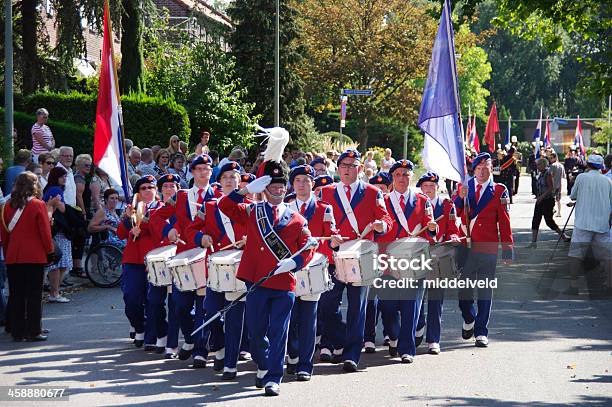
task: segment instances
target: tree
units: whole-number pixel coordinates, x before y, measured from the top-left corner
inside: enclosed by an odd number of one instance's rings
[[[274,65],[275,21],[275,0],[235,0],[226,11],[236,26],[230,38],[232,54],[236,60],[236,70],[248,92],[246,100],[255,105],[254,113],[261,116],[261,125],[270,126],[274,123]],[[302,63],[302,50],[296,41],[300,34],[296,21],[297,13],[291,1],[280,1],[280,119],[281,125],[296,119],[304,113],[303,83],[296,71],[296,67]]]
[[[143,0],[122,0],[123,10],[121,17],[121,52],[122,56],[121,63],[121,72],[119,85],[122,94],[145,92],[145,82],[143,52],[142,40],[143,32]]]
[[[487,113],[487,99],[490,94],[489,90],[485,87],[485,83],[490,80],[492,68],[486,52],[483,48],[474,45],[476,42],[476,36],[468,31],[466,25],[462,26],[457,35],[456,52],[460,54],[457,60],[458,81],[462,113],[470,111],[479,117],[485,118]]]
[[[349,97],[349,117],[358,123],[360,149],[365,151],[368,146],[368,128],[373,121],[380,117],[393,117],[406,122],[416,120],[423,85],[414,80],[425,77],[437,25],[425,7],[401,0],[392,0],[384,2],[373,0],[305,0],[295,5],[301,14],[300,23],[303,34],[300,42],[308,52],[299,70],[305,81],[307,98],[316,102],[318,106],[310,106],[314,110],[332,110],[337,108],[340,90],[344,88],[363,89],[373,89],[373,95],[369,97]]]
[[[199,135],[202,130],[208,130],[212,135],[210,146],[228,154],[232,146],[241,145],[247,147],[252,143],[252,136],[258,116],[252,117],[253,104],[245,102],[246,92],[236,75],[235,59],[224,51],[218,43],[198,41],[168,28],[167,20],[155,21],[146,31],[145,54],[147,93],[153,96],[172,97],[187,109],[192,130],[192,144],[199,142]]]

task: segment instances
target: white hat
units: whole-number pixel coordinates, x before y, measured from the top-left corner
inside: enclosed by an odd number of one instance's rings
[[[594,153],[588,156],[587,160],[587,164],[588,164],[595,168],[599,169],[603,169],[604,167],[604,160],[602,156]]]

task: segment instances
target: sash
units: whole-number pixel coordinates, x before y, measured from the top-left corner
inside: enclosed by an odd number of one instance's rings
[[[226,233],[228,237],[232,244],[236,242],[233,226],[230,219],[220,210],[218,210],[220,218]]]
[[[416,225],[414,231],[411,231],[408,225],[408,222],[404,212],[401,207],[398,199],[396,194],[391,193],[389,197],[394,210],[402,227],[404,228],[409,235],[414,236],[420,232],[422,227],[420,223]]]
[[[278,235],[271,225],[265,209],[265,203],[261,202],[256,204],[255,203],[256,219],[259,232],[264,242],[268,248],[277,259],[278,261],[287,258],[292,254],[282,239]]]
[[[346,192],[342,183],[338,183],[336,187],[336,191],[339,197],[345,213],[349,222],[355,233],[359,236],[362,234],[359,230],[358,223],[352,208],[350,204],[346,195]]]
[[[16,226],[22,215],[24,210],[27,205],[33,198],[34,197],[28,197],[27,200],[26,205],[22,208],[17,209],[11,220],[8,225],[8,226],[5,225],[6,228],[9,233],[13,231]],[[4,220],[4,206],[3,204],[2,211],[2,221],[4,225]],[[5,204],[5,205],[8,204],[8,200]]]

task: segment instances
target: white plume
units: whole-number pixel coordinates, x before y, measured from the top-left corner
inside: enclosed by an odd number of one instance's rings
[[[267,147],[264,154],[264,161],[270,161],[281,162],[284,150],[287,145],[289,141],[289,135],[288,131],[283,128],[279,127],[276,127],[268,129],[260,129],[263,131],[258,135],[266,137],[267,141]]]

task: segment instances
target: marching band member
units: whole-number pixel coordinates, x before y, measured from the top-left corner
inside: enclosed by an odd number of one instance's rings
[[[452,241],[458,243],[460,242],[459,236],[460,232],[457,226],[456,210],[452,201],[448,198],[443,198],[438,194],[439,190],[439,176],[433,172],[428,172],[420,177],[416,185],[430,200],[433,208],[433,217],[438,226],[438,233],[432,240],[436,242]],[[440,288],[428,288],[427,298],[427,323],[425,322],[424,303],[424,298],[422,303],[416,333],[415,346],[418,347],[423,339],[425,328],[426,325],[426,340],[428,344],[428,353],[436,355],[440,353],[440,345],[441,325],[443,305],[444,289]]]
[[[131,325],[136,330],[134,342],[136,347],[142,347],[145,339],[145,311],[148,283],[146,269],[144,263],[144,255],[154,248],[154,240],[151,235],[150,226],[147,222],[142,223],[140,218],[136,222],[132,218],[135,212],[140,212],[141,208],[135,208],[130,205],[126,209],[117,230],[117,236],[121,239],[127,239],[127,244],[123,252],[121,285],[125,307],[125,313]],[[156,182],[155,177],[148,175],[138,179],[134,187],[137,195],[138,207],[143,206],[144,211],[142,215],[146,217],[149,211],[154,210],[160,205],[156,197]]]
[[[413,191],[409,188],[410,180],[414,166],[411,161],[403,159],[394,163],[389,171],[393,182],[392,187],[393,191],[385,196],[385,201],[387,209],[395,221],[390,232],[378,239],[380,243],[392,242],[397,239],[409,237],[421,237],[428,239],[436,235],[438,228],[433,218],[431,203],[425,195]],[[402,299],[388,298],[380,300],[380,305],[384,324],[389,327],[389,333],[390,339],[389,350],[390,356],[396,356],[399,351],[402,363],[412,363],[416,354],[415,334],[421,304],[424,293],[423,279],[417,281],[416,288],[406,288]],[[396,320],[398,310],[400,314],[400,321]]]
[[[312,259],[314,249],[306,249],[296,256],[290,257],[310,243],[310,234],[305,219],[282,202],[287,189],[288,175],[286,165],[281,165],[280,156],[276,159],[264,162],[263,176],[250,183],[246,188],[234,191],[220,200],[218,208],[234,222],[247,227],[247,241],[238,271],[238,278],[246,282],[248,288],[273,271],[274,275],[252,291],[246,298],[246,318],[253,352],[252,356],[258,367],[255,384],[259,388],[265,387],[265,396],[277,396],[280,391],[279,385],[282,379],[291,309],[294,301],[295,276],[289,272],[299,270]],[[263,192],[267,201],[248,204],[243,203],[244,196],[249,193],[254,194]]]
[[[201,154],[192,161],[190,168],[194,183],[191,189],[182,189],[177,191],[176,195],[167,201],[165,205],[154,213],[150,222],[155,225],[156,230],[162,230],[161,238],[177,244],[177,254],[195,247],[193,242],[181,240],[181,235],[185,233],[186,228],[194,219],[199,208],[207,201],[220,196],[220,192],[214,190],[209,184],[212,168],[212,159],[206,154]],[[203,293],[199,294],[194,291],[182,292],[173,287],[172,297],[175,307],[175,317],[178,322],[184,337],[184,344],[176,356],[181,360],[187,360],[192,354],[194,345],[191,333],[194,327],[194,320],[191,312],[194,306],[203,307]]]
[[[159,287],[149,283],[147,290],[147,306],[146,310],[147,320],[145,332],[145,351],[154,351],[159,354],[164,353],[168,343],[178,342],[178,326],[172,313],[174,309],[174,305],[170,299],[167,287]],[[157,179],[157,187],[162,197],[162,201],[158,207],[149,211],[148,215],[142,220],[143,224],[148,223],[153,213],[175,195],[180,186],[181,180],[179,176],[171,174],[167,174]],[[161,231],[151,231],[151,238],[153,241],[153,249],[168,245],[168,241],[154,241],[161,235]],[[166,314],[166,299],[168,296],[168,320]]]
[[[320,192],[319,191],[325,186],[330,185],[334,183],[334,181],[332,177],[328,175],[320,175],[314,178],[314,186],[313,190],[315,197],[319,197],[320,196]]]
[[[310,381],[313,369],[313,364],[312,360],[315,348],[317,317],[317,307],[321,294],[305,296],[296,299],[292,310],[289,331],[287,374],[297,373],[297,381]],[[296,200],[287,206],[303,216],[307,221],[310,232],[317,237],[332,237],[331,246],[337,247],[340,243],[335,234],[335,223],[331,206],[315,199],[313,192],[315,170],[309,165],[302,165],[293,168],[290,173],[289,180],[296,194]],[[327,243],[320,243],[318,251],[331,260],[332,251]]]
[[[509,197],[507,189],[503,184],[494,183],[491,176],[492,172],[492,165],[491,156],[487,153],[481,153],[473,160],[474,178],[470,179],[467,184],[458,186],[459,194],[455,197],[454,202],[459,216],[467,218],[465,233],[471,241],[471,246],[462,273],[466,278],[482,280],[495,278],[498,247],[501,240],[502,246],[502,259],[507,265],[513,258],[513,240],[509,214]],[[478,292],[477,311],[474,305],[473,289],[460,289],[459,294],[459,304],[464,321],[462,332],[462,337],[467,340],[476,335],[476,347],[488,347],[488,324],[490,316],[492,301],[492,288],[480,288]],[[469,212],[464,206],[464,197],[468,198]]]
[[[337,227],[341,236],[351,239],[374,239],[375,234],[385,234],[393,225],[386,208],[382,192],[373,186],[357,179],[363,167],[360,161],[360,152],[350,148],[339,156],[338,163],[339,183],[321,188],[321,200],[332,205],[334,218],[338,220]],[[330,349],[334,349],[335,360],[341,357],[343,361],[343,371],[348,372],[357,372],[363,341],[368,287],[342,283],[333,276],[336,267],[330,265],[334,286],[332,290],[322,294],[319,305],[323,317],[321,347],[321,360],[331,360]],[[339,307],[345,287],[347,291],[348,305],[346,328],[342,325]]]
[[[225,315],[223,324],[219,319],[213,322],[195,338],[194,361],[193,368],[205,368],[208,350],[215,352],[214,367],[216,371],[223,370],[223,379],[232,379],[236,377],[241,340],[243,335],[244,302],[240,302]],[[195,220],[186,230],[186,239],[193,242],[198,247],[209,248],[213,252],[232,244],[236,244],[235,248],[241,248],[243,244],[237,244],[246,234],[246,228],[241,224],[231,221],[225,213],[218,208],[218,200],[210,200],[201,207]],[[203,309],[196,309],[196,326],[199,326],[240,294],[217,292],[207,286]],[[223,195],[227,195],[236,189],[239,183],[241,167],[238,163],[229,161],[220,168],[217,178],[221,185]],[[207,342],[210,349],[206,349]]]
[[[380,312],[378,305],[379,299],[375,288],[371,286],[366,308],[366,317],[364,335],[364,347],[365,353],[375,353],[376,349],[375,343],[376,329]],[[381,190],[385,194],[389,192],[388,188],[391,184],[391,178],[388,172],[382,171],[369,179],[369,184],[373,185]]]

